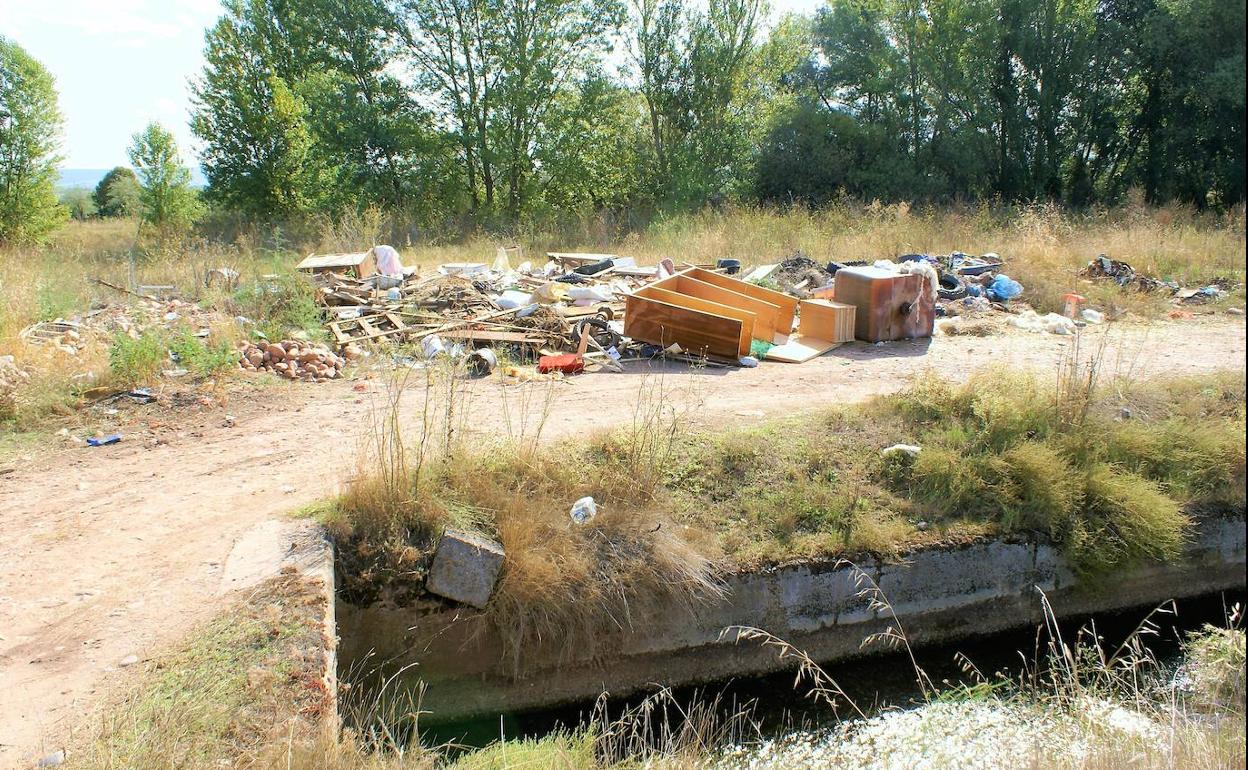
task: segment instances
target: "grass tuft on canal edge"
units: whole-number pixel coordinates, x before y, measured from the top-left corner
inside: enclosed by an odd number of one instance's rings
[[[503,441],[468,444],[456,414],[455,376],[425,372],[425,431],[409,444],[398,432],[398,403],[411,382],[397,383],[362,458],[360,472],[342,497],[315,507],[339,542],[339,590],[348,601],[365,605],[381,596],[402,605],[420,598],[435,538],[446,525],[476,531],[501,542],[506,552],[502,576],[485,613],[517,656],[524,646],[555,637],[571,645],[677,599],[695,602],[719,595],[722,575],[803,560],[898,553],[998,536],[1053,543],[1088,580],[1141,562],[1177,557],[1197,517],[1242,512],[1245,498],[1245,384],[1242,372],[1140,382],[1102,381],[1095,356],[1080,360],[1075,354],[1053,381],[988,367],[960,385],[922,374],[902,392],[857,404],[721,430],[688,429],[689,399],[676,397],[671,381],[642,384],[634,424],[621,430],[555,444],[540,442],[540,428]],[[573,500],[593,495],[601,513],[587,524],[575,524],[567,514]],[[918,454],[881,451],[896,444],[918,445]]]

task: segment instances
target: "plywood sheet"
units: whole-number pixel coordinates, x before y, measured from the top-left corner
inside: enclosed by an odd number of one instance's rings
[[[358,278],[367,278],[376,272],[376,262],[373,252],[371,251],[346,254],[310,255],[304,259],[296,266],[297,270],[312,272],[328,270],[353,270]]]
[[[795,335],[785,343],[771,348],[766,353],[765,360],[789,363],[802,363],[821,355],[839,346],[841,342],[820,339],[803,335]]]
[[[741,320],[679,306],[633,293],[626,298],[625,334],[631,338],[664,346],[676,343],[687,352],[697,355],[707,355],[736,359],[739,355],[743,324]]]

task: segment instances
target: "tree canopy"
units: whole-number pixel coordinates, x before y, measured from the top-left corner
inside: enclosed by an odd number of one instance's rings
[[[55,188],[62,120],[53,79],[48,71],[14,42],[0,35],[0,242],[38,242],[66,218],[68,212],[58,201]]]
[[[139,198],[143,220],[158,229],[162,236],[174,233],[188,226],[194,216],[196,203],[194,192],[190,188],[190,170],[182,164],[174,136],[157,123],[151,123],[142,131],[134,135],[129,152],[129,157],[141,186]]]
[[[124,166],[119,166],[110,170],[95,187],[92,196],[99,215],[104,217],[133,216],[141,214],[141,189],[137,178],[133,170]]]
[[[261,221],[380,205],[422,222],[513,223],[558,212],[589,210],[649,211],[693,208],[725,199],[820,203],[843,194],[886,200],[1050,200],[1076,206],[1120,201],[1135,187],[1151,201],[1179,200],[1200,207],[1224,207],[1244,200],[1245,0],[831,0],[814,15],[773,18],[766,0],[708,0],[695,6],[675,0],[229,0],[224,17],[207,35],[206,66],[196,86],[195,133],[203,140],[209,199]]]

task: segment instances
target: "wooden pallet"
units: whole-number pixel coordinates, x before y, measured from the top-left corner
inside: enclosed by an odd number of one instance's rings
[[[411,330],[396,313],[388,312],[331,322],[327,325],[339,345],[373,340],[407,333]]]

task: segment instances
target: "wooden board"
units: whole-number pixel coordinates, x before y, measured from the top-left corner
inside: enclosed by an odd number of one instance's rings
[[[309,255],[296,266],[297,270],[312,272],[331,271],[354,271],[356,277],[365,278],[376,273],[376,261],[372,250],[365,252],[342,254],[318,255]]]
[[[688,353],[736,359],[739,354],[743,324],[740,320],[676,305],[632,293],[626,297],[625,334],[634,339],[667,347],[675,343]]]
[[[785,343],[771,348],[767,352],[764,359],[768,361],[776,361],[788,363],[802,363],[827,352],[839,346],[841,342],[820,339],[803,335],[795,335]]]
[[[439,336],[445,339],[458,340],[540,345],[546,344],[548,340],[544,337],[515,332],[469,329],[459,329],[440,332]]]
[[[547,252],[547,257],[553,261],[572,267],[599,262],[609,259],[616,259],[618,255],[610,254],[587,253],[573,252]]]
[[[787,334],[791,332],[798,305],[798,300],[786,294],[700,268],[693,268],[680,274],[708,283],[728,289],[764,302],[778,306],[779,310],[775,322],[775,326],[779,334]]]
[[[674,276],[668,281],[659,282],[662,288],[674,287],[675,292],[752,312],[756,317],[751,337],[772,343],[778,331],[786,334],[791,330],[791,326],[781,329],[776,325],[782,314],[781,308],[776,304],[763,301],[736,291],[696,279],[682,273]]]
[[[753,312],[665,289],[657,286],[650,286],[638,291],[638,295],[694,310],[734,319],[742,321],[741,336],[738,345],[738,356],[749,355],[751,342],[754,337],[754,330],[756,322],[756,316]]]
[[[836,343],[849,342],[854,339],[856,310],[855,306],[821,299],[801,300],[798,331],[802,336]]]

